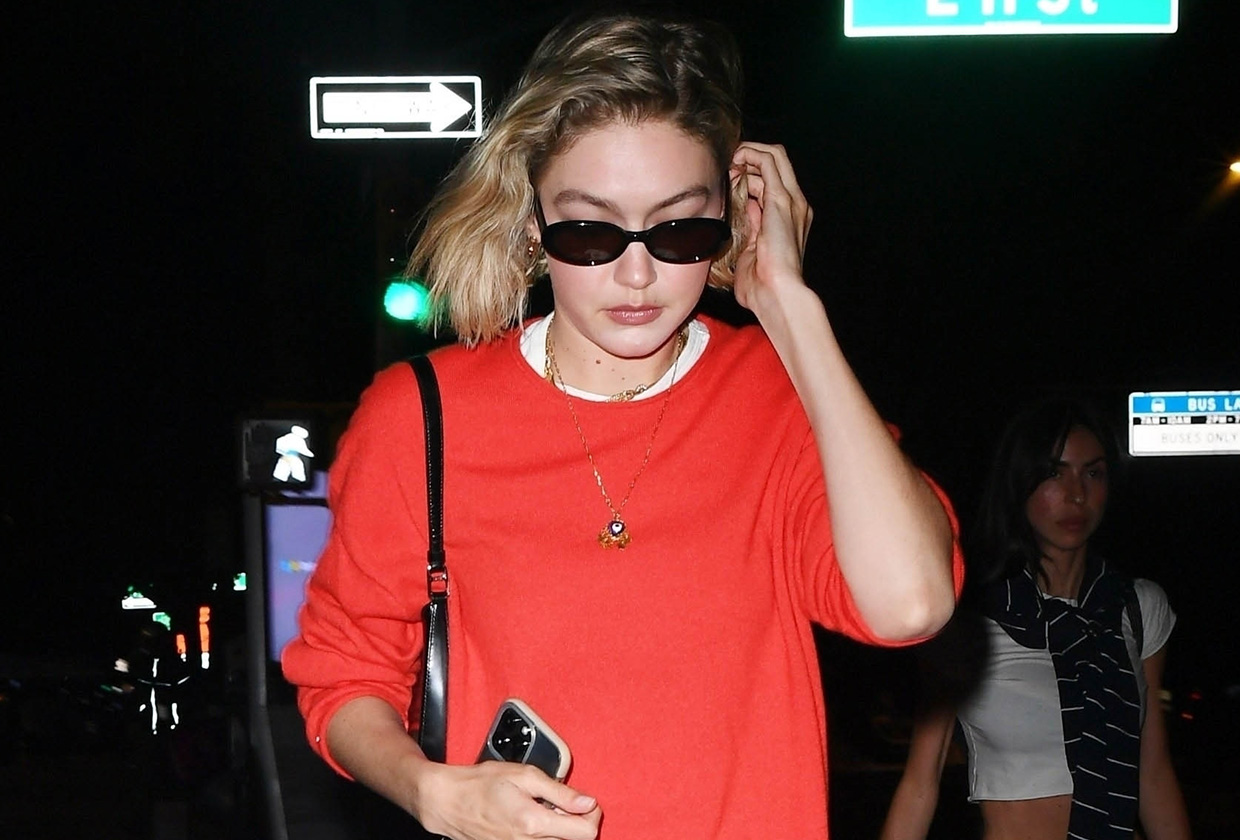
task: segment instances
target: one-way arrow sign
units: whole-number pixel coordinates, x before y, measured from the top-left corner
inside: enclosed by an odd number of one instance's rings
[[[482,125],[481,80],[476,76],[403,76],[399,77],[315,77],[310,80],[310,125],[312,137],[319,139],[386,139],[479,137]]]

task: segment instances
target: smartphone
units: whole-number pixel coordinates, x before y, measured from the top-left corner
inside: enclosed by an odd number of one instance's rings
[[[571,755],[567,745],[524,701],[510,697],[502,703],[492,723],[478,761],[495,760],[529,764],[537,767],[553,778],[561,781],[567,776],[571,762]]]

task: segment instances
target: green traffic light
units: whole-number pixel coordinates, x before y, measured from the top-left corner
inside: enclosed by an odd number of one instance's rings
[[[427,288],[415,280],[401,278],[390,281],[385,291],[383,303],[386,313],[395,320],[425,323],[430,318],[430,297]]]

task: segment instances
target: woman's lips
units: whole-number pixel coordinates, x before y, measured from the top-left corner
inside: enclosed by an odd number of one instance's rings
[[[1088,519],[1084,517],[1066,517],[1058,521],[1059,526],[1065,530],[1072,532],[1077,532],[1085,530],[1088,523]]]
[[[606,310],[610,318],[617,323],[628,326],[635,326],[647,324],[658,318],[661,313],[660,307],[614,307]]]

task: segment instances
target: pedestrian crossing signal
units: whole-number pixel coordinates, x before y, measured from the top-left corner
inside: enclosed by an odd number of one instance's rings
[[[242,420],[241,437],[241,485],[249,489],[304,489],[312,485],[314,478],[316,451],[321,449],[314,430],[316,424],[304,418],[264,418]]]

